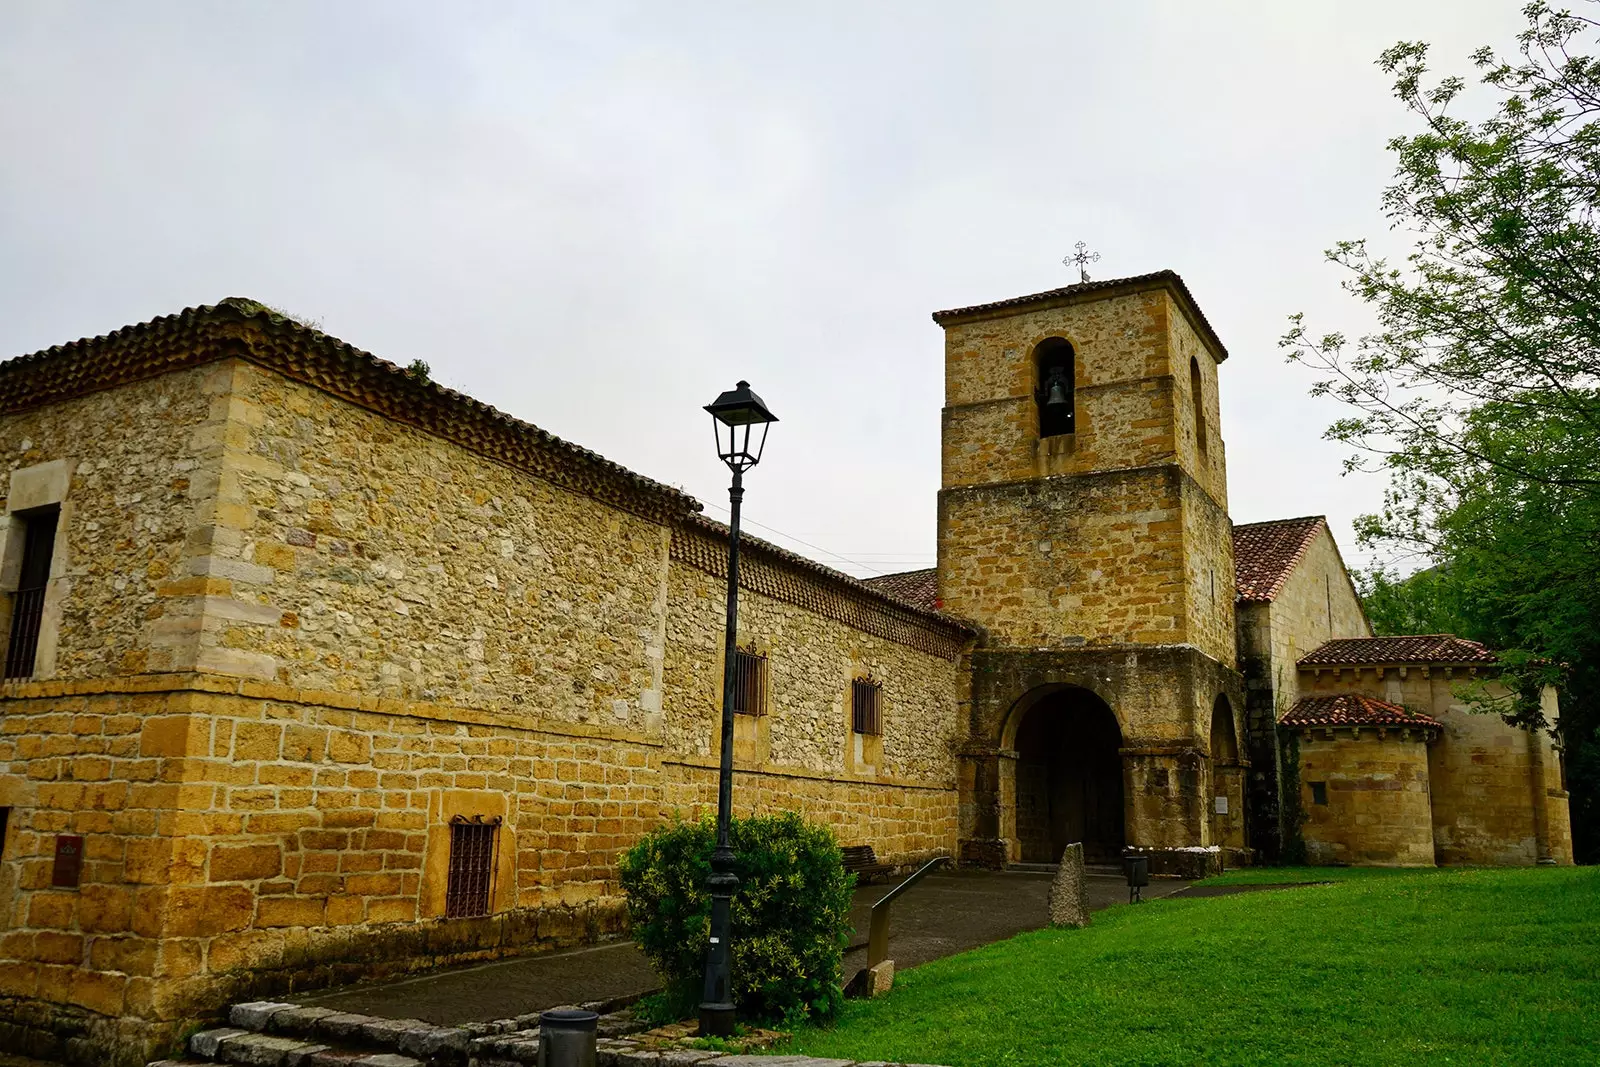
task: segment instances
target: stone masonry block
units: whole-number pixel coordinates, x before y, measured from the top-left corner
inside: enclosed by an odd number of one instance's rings
[[[190,1037],[189,1048],[195,1055],[210,1059],[215,1058],[222,1041],[228,1038],[246,1035],[247,1031],[234,1028],[220,1028],[197,1032]]]
[[[229,1021],[232,1026],[246,1030],[261,1032],[277,1029],[270,1024],[274,1016],[280,1012],[296,1008],[296,1005],[284,1002],[259,1001],[234,1004],[229,1011]]]

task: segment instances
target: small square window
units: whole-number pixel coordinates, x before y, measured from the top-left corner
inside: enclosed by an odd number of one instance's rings
[[[1325,782],[1308,782],[1311,791],[1313,804],[1326,806],[1328,804],[1327,791],[1327,787]]]
[[[882,731],[881,714],[881,683],[867,678],[854,680],[852,684],[852,728],[855,733],[871,736],[881,736]]]
[[[734,701],[734,711],[738,713],[756,716],[764,715],[767,711],[766,700],[767,659],[765,655],[740,649],[736,653],[733,667]]]

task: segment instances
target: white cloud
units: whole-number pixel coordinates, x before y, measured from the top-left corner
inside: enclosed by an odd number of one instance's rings
[[[1329,329],[1363,322],[1319,252],[1338,238],[1383,232],[1377,197],[1391,167],[1382,144],[1407,123],[1371,60],[1397,38],[1434,40],[1439,63],[1461,69],[1472,46],[1507,43],[1521,20],[1514,3],[1162,4],[487,4],[114,4],[32,0],[0,9],[0,353],[16,354],[230,294],[249,295],[321,320],[327,330],[400,364],[425,358],[438,378],[716,505],[725,485],[699,405],[745,376],[782,417],[747,497],[750,518],[887,570],[932,559],[943,349],[929,311],[1047,288],[1071,279],[1058,260],[1081,238],[1102,252],[1100,277],[1173,267],[1183,274],[1234,355],[1223,369],[1224,422],[1236,519],[1328,512],[1349,551],[1348,519],[1378,501],[1379,480],[1339,478],[1340,450],[1319,439],[1337,409],[1306,397],[1309,374],[1283,365],[1274,342],[1292,310]]]

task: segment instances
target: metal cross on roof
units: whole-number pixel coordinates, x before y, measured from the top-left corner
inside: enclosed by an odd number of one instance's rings
[[[1087,252],[1085,242],[1079,241],[1074,245],[1076,253],[1063,259],[1063,265],[1070,266],[1076,265],[1080,273],[1080,282],[1086,283],[1090,280],[1085,266],[1091,262],[1097,262],[1101,257],[1098,252]]]

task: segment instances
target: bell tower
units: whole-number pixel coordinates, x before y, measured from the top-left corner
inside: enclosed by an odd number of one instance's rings
[[[977,852],[1001,850],[1009,860],[1050,850],[1028,836],[1027,824],[1055,819],[1055,836],[1090,835],[1090,811],[1099,811],[1102,856],[1120,832],[1122,848],[1192,851],[1213,846],[1209,813],[1231,802],[1212,795],[1210,724],[1217,699],[1242,707],[1236,661],[1232,529],[1227,510],[1225,452],[1218,419],[1218,369],[1228,354],[1176,273],[1167,271],[1126,279],[1082,283],[1025,297],[935,313],[946,342],[937,582],[944,610],[980,623],[987,635],[974,660],[970,832]],[[1116,721],[1110,768],[1050,771],[1051,752],[1025,752],[1030,738],[1056,738],[1062,752],[1080,750],[1071,737],[1078,711],[1063,710],[1063,692],[1092,695]],[[1023,723],[1043,703],[1055,708],[1049,725]],[[1026,778],[1051,779],[1030,800]],[[1111,798],[1119,772],[1123,796]]]

